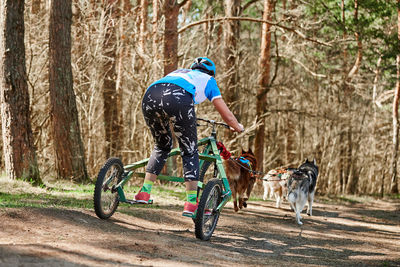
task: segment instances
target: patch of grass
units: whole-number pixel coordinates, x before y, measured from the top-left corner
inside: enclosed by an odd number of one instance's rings
[[[0,192],[0,207],[3,208],[7,207],[8,208],[34,207],[39,208],[59,207],[82,208],[93,208],[93,203],[92,199],[87,198],[81,199],[70,197],[61,197],[49,194],[38,194],[28,193],[14,194],[4,193]]]
[[[56,181],[48,182],[43,186],[34,186],[30,183],[26,181],[8,179],[7,177],[3,176],[0,179],[0,208],[12,208],[31,207],[42,208],[53,207],[84,208],[93,209],[93,204],[94,184],[77,184],[67,181]],[[172,204],[186,199],[185,188],[183,184],[172,183],[164,185],[157,184],[153,186],[152,197],[158,198],[159,204],[174,205]],[[139,190],[141,186],[125,185],[124,190],[125,194],[128,199],[132,199]],[[158,204],[148,206],[154,208],[159,208]]]
[[[162,197],[174,197],[179,199],[180,200],[185,200],[186,198],[186,193],[183,187],[182,188],[178,187],[172,187],[155,186],[152,190],[152,194],[158,195]]]
[[[395,195],[397,194],[393,195],[390,196],[394,199],[400,199],[400,194]]]
[[[337,199],[343,202],[347,202],[352,204],[361,203],[363,203],[350,197],[343,196],[339,196],[338,198],[337,196]]]

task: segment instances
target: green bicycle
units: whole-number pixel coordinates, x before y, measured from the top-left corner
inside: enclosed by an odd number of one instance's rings
[[[229,129],[227,124],[210,120],[198,118],[198,123],[201,121],[211,125],[211,135],[198,141],[198,147],[203,149],[199,156],[199,167],[200,171],[197,192],[198,199],[200,199],[197,211],[192,215],[186,215],[194,220],[195,227],[195,233],[196,237],[202,240],[209,240],[215,229],[221,212],[226,203],[230,200],[232,194],[217,146],[217,126],[221,126]],[[124,166],[119,158],[112,157],[108,159],[102,167],[98,174],[94,192],[94,207],[96,215],[102,219],[107,219],[113,215],[117,208],[120,202],[131,204],[140,204],[133,200],[127,199],[125,195],[123,187],[132,177],[144,177],[146,172],[137,172],[136,170],[147,165],[149,158]],[[168,176],[160,174],[157,179],[178,182],[185,182],[183,177]],[[212,176],[205,185],[205,178],[207,171],[212,164],[214,168]],[[169,157],[176,156],[180,154],[179,148],[175,148],[169,153]]]

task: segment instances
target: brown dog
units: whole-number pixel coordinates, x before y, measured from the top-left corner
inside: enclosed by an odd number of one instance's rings
[[[223,162],[227,177],[231,188],[235,212],[242,208],[247,206],[246,202],[249,198],[255,182],[256,178],[252,172],[256,170],[257,166],[257,162],[253,152],[252,153],[251,148],[248,152],[243,150],[239,158],[231,158],[227,159]],[[237,202],[237,197],[238,195],[239,206]],[[243,196],[246,192],[246,197]]]

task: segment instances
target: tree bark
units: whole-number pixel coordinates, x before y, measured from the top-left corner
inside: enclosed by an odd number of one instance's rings
[[[140,3],[140,27],[139,46],[141,54],[146,52],[147,30],[147,26],[148,6],[148,0],[141,0]]]
[[[223,37],[224,55],[224,79],[225,77],[224,86],[224,98],[226,102],[235,116],[240,122],[240,107],[238,89],[239,76],[238,69],[236,65],[236,62],[238,58],[238,43],[240,36],[240,20],[228,20],[224,22],[224,33]],[[224,0],[225,15],[228,17],[235,17],[239,16],[241,8],[240,4],[241,0]],[[232,133],[226,130],[226,139],[231,139]]]
[[[75,95],[73,88],[73,82],[71,62],[71,40],[72,4],[71,0],[65,1],[55,0],[51,2],[50,13],[49,38],[49,82],[52,132],[56,158],[56,169],[58,178],[71,179],[78,182],[88,181],[88,176],[85,161],[84,147],[82,142]]]
[[[270,89],[270,85],[271,51],[271,25],[265,22],[262,27],[261,40],[261,47],[259,65],[259,78],[258,83],[259,87],[257,92],[256,107],[256,114],[257,118],[261,118],[258,122],[258,127],[256,132],[255,143],[255,156],[256,156],[259,168],[262,172],[264,158],[265,126],[265,119],[262,115],[265,113],[267,104],[266,101],[267,94]],[[264,0],[264,7],[263,20],[271,20],[275,3],[274,0]]]
[[[390,192],[393,194],[397,194],[399,193],[397,181],[397,162],[398,158],[399,138],[399,123],[398,112],[399,106],[400,84],[400,54],[397,54],[396,61],[396,66],[397,72],[396,83],[395,94],[393,102],[393,149],[392,164],[391,179]],[[398,0],[397,3],[398,11],[397,9],[398,17],[398,47],[400,50],[400,0]]]
[[[20,178],[38,184],[42,183],[39,172],[30,118],[29,95],[27,80],[24,38],[25,29],[24,22],[24,0],[7,0],[0,3],[1,19],[0,23],[1,35],[0,52],[1,60],[0,64],[1,96],[0,95],[1,107],[2,127],[4,158],[6,170],[6,174],[12,179]]]
[[[178,67],[178,19],[180,8],[188,1],[185,0],[180,3],[176,0],[165,0],[163,9],[165,18],[164,37],[164,76],[171,72],[177,69]]]
[[[106,158],[113,156],[120,156],[119,154],[121,138],[120,116],[121,104],[121,98],[117,90],[117,65],[118,59],[116,51],[117,51],[117,24],[116,22],[119,14],[118,9],[119,0],[108,0],[104,8],[106,13],[108,16],[108,20],[104,46],[105,54],[107,60],[104,66],[104,70],[103,97],[104,120],[106,147]]]
[[[160,11],[159,0],[153,0],[153,10],[152,29],[152,42],[153,54],[153,58],[156,63],[158,63],[160,59],[159,47],[160,43],[160,37],[158,33],[159,27]],[[155,71],[158,69],[157,66],[159,64],[154,64],[154,66],[153,70]]]
[[[348,162],[348,166],[346,172],[348,178],[346,185],[346,194],[354,194],[356,191],[358,183],[358,174],[355,173],[355,163],[353,160],[353,136],[352,132],[353,127],[352,116],[349,116],[349,123],[348,121],[349,129],[347,132],[347,144],[348,142],[346,161]],[[360,36],[358,21],[358,0],[354,0],[354,22],[356,26],[355,36],[357,44],[357,56],[354,64],[352,68],[349,72],[347,76],[347,82],[350,82],[355,74],[357,74],[361,64],[362,58],[362,54],[363,50],[361,41]],[[352,91],[347,84],[344,88],[348,91],[347,104],[348,102],[346,109],[350,112],[347,114],[351,114],[352,100],[352,94],[351,96]]]
[[[32,0],[31,9],[32,14],[36,14],[40,12],[41,6],[41,0]]]

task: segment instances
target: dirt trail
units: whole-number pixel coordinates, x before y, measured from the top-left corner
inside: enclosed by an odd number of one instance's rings
[[[284,203],[284,209],[276,209],[272,201],[249,201],[248,209],[234,214],[231,203],[223,210],[216,230],[210,242],[198,241],[194,235],[194,226],[191,219],[181,216],[181,206],[164,205],[157,208],[146,208],[121,205],[111,219],[105,221],[98,219],[92,210],[79,209],[37,208],[0,208],[0,266],[179,266],[325,266],[400,266],[400,201],[392,202],[375,201],[365,204],[329,204],[316,202],[313,210],[314,216],[310,217],[304,214],[304,225],[300,227],[295,224],[293,214]]]

